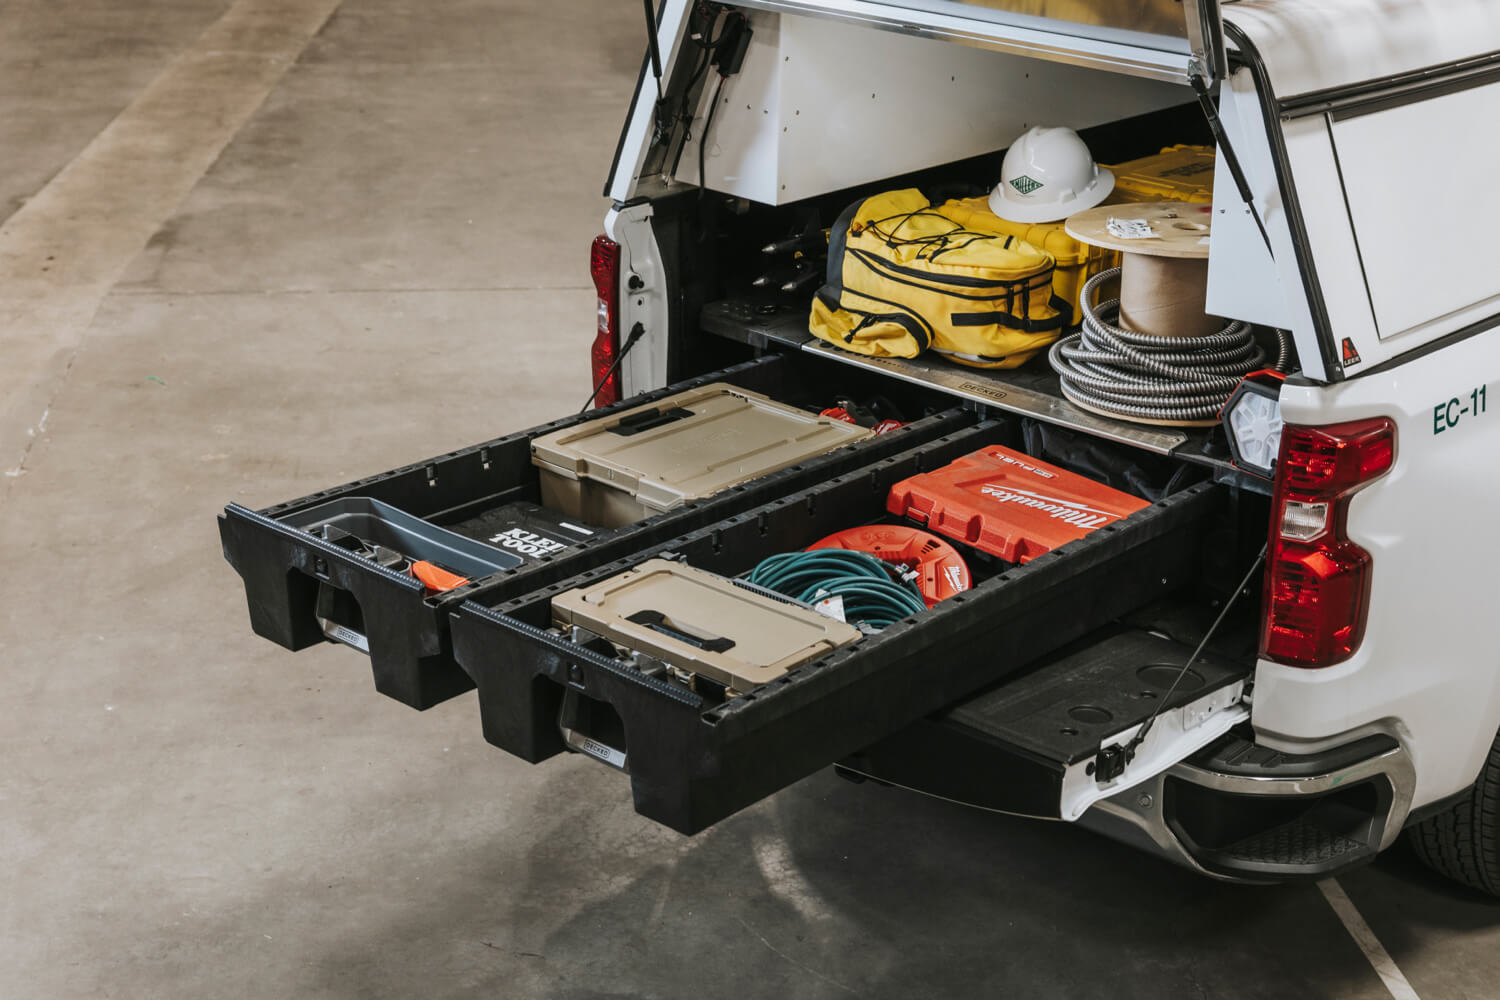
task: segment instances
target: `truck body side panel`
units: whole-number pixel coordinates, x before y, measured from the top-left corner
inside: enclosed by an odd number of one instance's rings
[[[1500,454],[1500,335],[1480,335],[1335,386],[1288,385],[1282,392],[1282,409],[1288,423],[1322,425],[1385,415],[1397,422],[1397,451],[1394,469],[1351,499],[1348,535],[1373,556],[1368,626],[1362,645],[1349,661],[1326,669],[1304,670],[1263,661],[1258,664],[1252,721],[1262,741],[1287,750],[1332,745],[1355,731],[1386,731],[1406,742],[1417,768],[1416,807],[1442,798],[1473,782],[1500,722],[1500,648],[1496,645],[1493,577],[1500,546],[1500,521],[1495,512],[1496,459]]]

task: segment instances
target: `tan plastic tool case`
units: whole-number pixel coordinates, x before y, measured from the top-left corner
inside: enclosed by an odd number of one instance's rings
[[[651,559],[628,571],[595,584],[558,594],[552,601],[553,623],[564,628],[580,627],[621,646],[644,653],[686,673],[705,676],[731,690],[743,693],[777,678],[801,664],[860,638],[859,629],[814,611],[764,595],[717,575],[665,559]]]
[[[847,422],[819,416],[724,383],[713,383],[656,402],[539,437],[532,442],[532,461],[540,471],[541,505],[598,526],[618,527],[722,491],[744,482],[871,436],[870,430]]]

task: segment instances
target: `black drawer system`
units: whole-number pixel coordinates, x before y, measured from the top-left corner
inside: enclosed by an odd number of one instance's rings
[[[581,644],[551,625],[553,596],[629,570],[652,558],[669,557],[726,577],[745,573],[768,555],[800,549],[835,531],[882,519],[890,486],[988,444],[1015,444],[1019,432],[1012,421],[993,421],[966,428],[832,477],[656,545],[636,535],[632,554],[542,586],[474,594],[451,613],[452,653],[477,686],[485,739],[527,761],[538,762],[572,747],[629,771],[637,812],[686,833],[694,833],[787,785],[880,740],[1197,579],[1204,532],[1225,506],[1225,486],[1196,484],[1022,565],[992,564],[977,574],[974,588],[809,662],[745,694],[719,701],[643,671],[598,641]]]
[[[413,707],[426,708],[474,686],[452,658],[448,611],[469,598],[497,604],[789,493],[972,424],[976,418],[941,393],[801,357],[773,354],[627,400],[615,406],[559,420],[257,511],[232,503],[219,518],[224,556],[243,579],[253,631],[294,651],[328,640],[341,641],[368,653],[377,690]],[[635,523],[613,528],[587,528],[547,516],[539,506],[539,475],[531,460],[531,443],[536,437],[714,382],[722,382],[798,406],[819,410],[839,396],[882,396],[909,421],[899,429],[852,444]],[[410,558],[440,560],[464,573],[468,583],[436,593],[395,562],[400,551]],[[508,525],[527,525],[507,548],[483,544]]]

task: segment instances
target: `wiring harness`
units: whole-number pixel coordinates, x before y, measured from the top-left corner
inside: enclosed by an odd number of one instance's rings
[[[760,562],[747,577],[748,582],[801,602],[814,603],[836,595],[842,600],[845,620],[875,629],[886,627],[904,618],[928,610],[913,580],[892,576],[899,570],[874,556],[853,550],[823,549],[774,555]]]
[[[1065,394],[1075,401],[1111,413],[1142,420],[1187,421],[1212,420],[1245,374],[1267,367],[1267,357],[1248,325],[1237,320],[1208,336],[1173,337],[1135,333],[1117,326],[1120,302],[1117,298],[1095,303],[1095,294],[1103,284],[1120,276],[1120,267],[1101,272],[1085,283],[1081,297],[1084,317],[1081,332],[1057,341],[1050,350],[1049,361],[1060,377]],[[1284,372],[1289,361],[1289,348],[1284,332],[1276,330],[1277,352],[1273,367]]]

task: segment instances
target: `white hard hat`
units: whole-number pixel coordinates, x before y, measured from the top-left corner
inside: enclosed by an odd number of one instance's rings
[[[1009,149],[1003,161],[1001,179],[989,196],[990,209],[1000,218],[1019,223],[1055,222],[1100,204],[1114,188],[1115,179],[1110,170],[1097,166],[1085,142],[1071,128],[1036,126],[1027,131]]]

